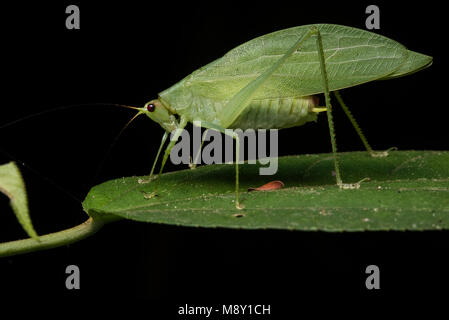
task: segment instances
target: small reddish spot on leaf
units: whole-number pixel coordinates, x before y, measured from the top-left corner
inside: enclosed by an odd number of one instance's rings
[[[281,181],[272,181],[268,183],[261,186],[257,188],[248,188],[248,191],[265,191],[276,190],[282,188],[284,185],[285,184]]]

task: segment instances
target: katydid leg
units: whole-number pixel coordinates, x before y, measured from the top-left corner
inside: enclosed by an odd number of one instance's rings
[[[199,149],[193,161],[189,166],[191,169],[195,169],[197,165],[197,162],[201,153],[201,151],[203,147],[209,129],[207,129],[203,134],[201,144]]]
[[[159,148],[155,159],[150,173],[150,177],[149,180],[151,181],[153,177],[154,170],[159,157],[164,144],[167,138],[169,133],[166,131],[165,131],[161,141],[161,143]]]
[[[385,151],[374,151],[369,144],[366,138],[354,117],[347,106],[342,99],[341,95],[340,95],[339,91],[334,91],[334,94],[337,99],[337,100],[342,108],[349,119],[353,126],[363,143],[367,151],[369,152],[372,157],[383,157],[388,156],[388,152],[391,150],[396,149],[398,149],[394,147],[389,149]]]
[[[239,173],[240,151],[240,139],[238,135],[235,131],[231,130],[228,130],[216,124],[203,121],[201,121],[201,126],[202,126],[209,129],[213,129],[218,131],[235,139],[236,143],[236,150],[235,173],[235,207],[238,209],[242,209],[245,207],[240,203],[239,196]]]
[[[312,29],[317,38],[316,41],[318,51],[318,55],[320,64],[320,68],[322,77],[323,88],[325,99],[326,109],[328,120],[331,142],[334,159],[334,163],[336,180],[338,186],[342,187],[343,183],[341,177],[340,169],[339,165],[334,127],[332,113],[332,108],[330,100],[329,88],[325,61],[321,35],[319,31],[316,27],[312,27]]]
[[[326,105],[330,135],[332,147],[334,158],[334,162],[336,181],[338,186],[343,189],[356,189],[360,187],[360,183],[366,180],[369,180],[369,178],[365,178],[356,183],[350,184],[346,184],[342,182],[339,163],[334,127],[332,113],[332,106],[330,100],[329,88],[325,61],[321,35],[319,31],[316,27],[312,27],[313,32],[315,33],[317,37],[316,41],[317,45],[321,72]]]
[[[156,184],[155,191],[157,194],[157,189],[159,184],[160,176],[162,173],[163,169],[172,149],[176,143],[183,130],[187,124],[187,120],[186,119],[182,117],[179,123],[177,128],[174,130],[174,134],[171,136],[170,141],[168,145],[165,150],[158,176],[156,178]]]

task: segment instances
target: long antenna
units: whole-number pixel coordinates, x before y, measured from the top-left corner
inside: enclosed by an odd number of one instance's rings
[[[104,155],[102,160],[99,164],[97,169],[94,175],[89,184],[90,187],[94,184],[100,172],[111,152],[113,148],[116,144],[118,140],[127,127],[140,115],[144,113],[143,112],[139,112],[131,118],[120,131],[115,137],[111,144],[110,145],[107,151]],[[123,107],[125,107],[138,110],[138,108],[126,106]],[[88,191],[86,191],[85,194],[87,196]]]
[[[7,155],[8,157],[12,159],[20,165],[26,168],[45,181],[52,185],[56,188],[64,193],[74,200],[79,204],[81,204],[82,200],[80,199],[72,193],[68,191],[60,185],[53,180],[43,175],[37,170],[36,170],[32,167],[23,161],[19,159],[15,156],[8,152],[2,148],[0,148],[0,152]]]
[[[76,104],[59,107],[48,110],[46,110],[29,115],[23,117],[12,121],[2,125],[0,125],[0,129],[6,128],[18,123],[24,121],[37,117],[50,113],[58,111],[66,110],[71,108],[80,107],[103,106],[113,106],[131,109],[135,110],[139,110],[138,108],[131,106],[119,104],[107,103],[92,103],[90,104]],[[32,172],[67,195],[78,203],[82,203],[82,200],[80,199],[72,193],[68,191],[56,182],[53,180],[43,175],[37,170],[32,167],[9,152],[2,148],[0,148],[0,152],[4,154]],[[134,119],[142,113],[139,112],[129,120],[125,126],[121,130],[117,136],[116,136],[99,166],[90,185],[91,186],[93,182],[97,177],[102,167],[113,147],[123,132],[130,124]]]
[[[138,108],[131,106],[119,104],[107,103],[93,103],[89,104],[76,104],[59,107],[46,110],[29,115],[20,118],[4,124],[0,125],[0,129],[2,129],[13,125],[20,122],[37,117],[50,113],[69,109],[74,108],[82,107],[101,106],[112,106],[132,109],[137,110],[138,110]]]

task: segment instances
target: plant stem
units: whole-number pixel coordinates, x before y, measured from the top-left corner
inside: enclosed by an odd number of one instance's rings
[[[83,239],[95,233],[104,225],[104,220],[90,217],[87,221],[77,226],[61,231],[45,235],[39,237],[39,242],[31,238],[1,243],[0,244],[0,258],[10,256],[57,247],[73,243]]]

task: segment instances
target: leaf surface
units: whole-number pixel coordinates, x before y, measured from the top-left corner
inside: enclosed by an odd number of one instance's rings
[[[28,235],[38,241],[38,236],[33,227],[29,213],[27,196],[24,182],[19,170],[14,162],[7,163],[9,164],[0,165],[0,192],[4,193],[10,200],[11,206],[18,220]]]
[[[280,157],[278,172],[275,176],[259,176],[258,165],[241,165],[240,187],[242,203],[246,206],[243,211],[234,208],[234,166],[228,164],[205,166],[192,170],[185,170],[164,174],[161,178],[157,196],[153,196],[155,182],[142,183],[143,177],[129,177],[109,181],[95,187],[91,190],[83,204],[84,209],[91,215],[115,216],[139,221],[187,226],[240,228],[248,229],[265,228],[304,230],[342,231],[384,230],[430,230],[449,229],[449,152],[437,151],[405,151],[392,153],[387,158],[372,158],[365,152],[341,153],[340,157],[344,182],[355,182],[370,176],[370,181],[361,183],[361,189],[341,190],[334,184],[332,154],[323,154]],[[248,187],[262,185],[273,180],[280,180],[285,184],[282,189],[270,191],[246,192]]]

